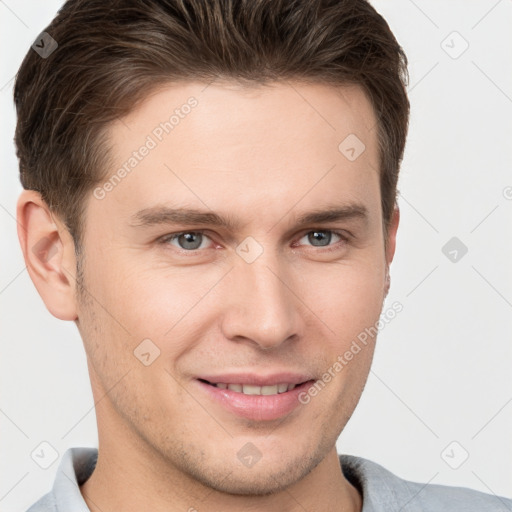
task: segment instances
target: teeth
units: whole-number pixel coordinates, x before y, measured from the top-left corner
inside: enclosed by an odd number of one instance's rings
[[[235,392],[242,393],[248,395],[261,395],[265,396],[274,395],[282,393],[293,390],[296,386],[296,384],[292,384],[282,383],[274,385],[264,386],[259,386],[243,384],[236,384],[216,383],[215,386],[221,389],[228,389]]]
[[[250,395],[261,395],[261,389],[263,389],[259,386],[247,385],[243,385],[243,394]]]
[[[287,391],[288,389],[288,384],[284,383],[278,385],[278,393],[282,393]]]
[[[261,389],[261,395],[274,395],[278,393],[278,386],[276,385],[272,385],[274,386],[262,386]]]

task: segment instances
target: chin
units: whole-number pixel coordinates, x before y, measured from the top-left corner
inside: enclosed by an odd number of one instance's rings
[[[269,496],[285,489],[299,480],[309,472],[308,470],[300,472],[295,464],[293,468],[289,468],[277,471],[268,471],[265,467],[258,470],[254,468],[250,469],[246,469],[242,472],[236,470],[230,473],[224,478],[210,478],[203,476],[202,483],[208,487],[225,494],[244,496]],[[196,475],[197,479],[201,480],[200,476]]]
[[[200,482],[207,487],[225,494],[244,496],[268,496],[280,492],[301,480],[306,476],[322,461],[326,454],[319,450],[312,456],[301,454],[295,454],[287,460],[278,459],[266,462],[262,459],[250,468],[240,466],[220,468],[221,464],[216,467],[207,467],[197,464],[187,468],[189,473],[195,480]]]

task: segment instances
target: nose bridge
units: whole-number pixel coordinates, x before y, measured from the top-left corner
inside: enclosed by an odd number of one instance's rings
[[[294,335],[300,334],[300,315],[298,309],[299,302],[290,289],[290,285],[284,265],[274,251],[264,250],[254,261],[250,262],[242,257],[235,263],[235,267],[230,274],[230,281],[229,285],[231,289],[223,321],[224,334],[232,340],[245,338],[266,349],[278,346]]]

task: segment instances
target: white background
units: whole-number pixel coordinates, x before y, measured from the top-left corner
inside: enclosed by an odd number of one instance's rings
[[[401,215],[396,259],[391,268],[392,284],[386,307],[399,300],[404,310],[381,332],[369,381],[357,410],[339,440],[338,451],[372,459],[402,477],[416,481],[464,486],[512,498],[512,313],[512,76],[510,63],[512,43],[512,3],[508,0],[471,1],[381,0],[373,3],[387,20],[410,60],[412,115],[410,133],[399,186]],[[59,8],[61,1],[0,1],[0,38],[3,50],[0,83],[1,120],[0,211],[1,248],[0,263],[1,350],[0,369],[2,392],[0,399],[0,511],[22,511],[51,488],[58,461],[44,471],[29,456],[42,441],[48,441],[61,455],[70,446],[97,446],[96,425],[83,348],[75,324],[56,320],[47,312],[26,271],[16,237],[15,204],[20,188],[12,138],[15,120],[12,98],[13,78],[25,53]],[[454,263],[440,249],[454,236],[468,247],[467,254]],[[467,451],[469,458],[457,469],[450,468],[460,462]]]

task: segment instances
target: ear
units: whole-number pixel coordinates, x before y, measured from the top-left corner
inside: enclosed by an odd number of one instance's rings
[[[386,279],[384,293],[385,291],[385,296],[388,294],[390,286],[390,280],[389,267],[393,259],[395,253],[396,245],[396,236],[399,223],[400,215],[399,207],[396,203],[394,209],[392,216],[389,226],[387,237],[386,254],[385,253],[386,261]]]
[[[61,320],[77,320],[77,311],[75,298],[76,268],[76,262],[74,242],[69,232],[62,222],[56,218],[38,192],[30,190],[23,190],[18,200],[17,207],[18,236],[27,269],[32,281],[50,313]]]

